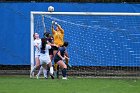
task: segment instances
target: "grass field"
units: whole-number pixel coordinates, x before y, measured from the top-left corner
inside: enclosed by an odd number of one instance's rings
[[[110,79],[92,78],[93,79],[87,78],[70,78],[67,80],[63,80],[53,79],[55,80],[47,79],[48,80],[42,79],[30,79],[29,77],[25,76],[0,76],[0,93],[140,93],[140,80],[126,79]]]

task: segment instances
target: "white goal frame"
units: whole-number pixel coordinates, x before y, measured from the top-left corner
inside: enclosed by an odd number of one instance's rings
[[[31,69],[33,69],[34,65],[34,49],[33,42],[34,38],[33,40],[34,28],[34,15],[40,15],[38,14],[43,15],[82,15],[95,16],[99,15],[100,16],[140,16],[140,13],[128,13],[124,12],[126,13],[122,12],[47,12],[35,11],[31,11],[30,14],[30,57]]]

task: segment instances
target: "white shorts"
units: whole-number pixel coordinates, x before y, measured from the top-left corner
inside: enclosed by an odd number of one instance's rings
[[[49,64],[51,62],[50,57],[45,56],[44,58],[44,56],[40,56],[39,59],[40,59],[40,63],[41,65],[44,64]]]

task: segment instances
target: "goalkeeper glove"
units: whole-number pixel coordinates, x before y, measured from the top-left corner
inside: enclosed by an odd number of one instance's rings
[[[55,21],[52,21],[52,24],[55,24]]]
[[[53,23],[56,25],[57,25],[57,22]]]

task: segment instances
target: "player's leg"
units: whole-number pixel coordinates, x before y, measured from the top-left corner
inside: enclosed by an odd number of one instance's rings
[[[42,66],[43,68],[44,78],[47,79],[47,67],[46,62],[43,62]]]
[[[49,78],[48,77],[47,72],[48,74],[48,72],[47,68],[43,68],[43,74],[45,79]]]
[[[59,68],[58,64],[56,64],[55,60],[54,62],[54,74],[58,79],[59,77]],[[54,46],[53,48],[53,52],[54,58],[58,50],[58,47]]]
[[[53,56],[54,58],[53,53],[53,49],[51,49],[53,48],[49,49],[49,54],[51,62],[53,61]],[[50,70],[50,68],[49,66],[47,72],[48,70],[48,77],[50,73],[49,74]]]
[[[37,55],[35,55],[35,60],[36,64],[32,70],[30,76],[31,77],[35,76],[33,74],[36,69],[40,68],[40,63],[39,56]]]
[[[54,79],[53,72],[54,72],[52,64],[52,62],[50,62],[49,61],[48,66],[50,69],[50,75],[52,79]]]
[[[41,66],[38,73],[37,73],[36,77],[38,80],[43,70],[44,79],[45,78],[47,78],[46,73],[47,75],[47,70],[45,69]]]
[[[41,72],[42,74],[43,68],[42,66],[41,66],[36,76],[37,78],[38,79],[39,79]]]
[[[57,66],[56,62],[54,62],[54,70],[57,71],[57,68],[58,64]],[[54,50],[53,53],[54,57],[55,56],[58,50]]]
[[[60,68],[58,64],[55,65],[57,65],[56,68],[57,66],[56,70],[57,68],[56,75],[59,80],[59,72]]]
[[[58,64],[57,65],[55,61],[54,64],[54,74],[58,79],[59,74],[58,76],[59,73],[58,72],[59,69],[57,68],[59,67]]]
[[[61,60],[60,59],[57,63],[62,69],[62,74],[63,78],[61,79],[67,79],[67,65]]]

